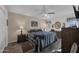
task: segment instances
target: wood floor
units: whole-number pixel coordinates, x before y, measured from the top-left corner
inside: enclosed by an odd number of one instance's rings
[[[23,43],[19,43],[19,44],[18,43],[11,43],[4,49],[4,53],[35,53],[35,49],[31,47],[31,45],[28,46],[28,44],[26,44],[26,42],[25,43],[23,42]],[[61,39],[59,39],[57,41],[46,48],[43,49],[40,53],[58,53],[58,52],[61,52]],[[22,46],[25,46],[25,47],[22,47]],[[24,44],[22,45],[22,44]],[[30,47],[29,46],[30,46]],[[31,48],[30,47],[31,47]]]

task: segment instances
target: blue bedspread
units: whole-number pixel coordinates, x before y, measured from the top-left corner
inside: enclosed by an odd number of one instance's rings
[[[36,39],[36,37],[39,37],[40,47],[40,48],[44,48],[55,41],[57,38],[56,33],[54,32],[33,32],[32,35],[34,35],[34,39]]]

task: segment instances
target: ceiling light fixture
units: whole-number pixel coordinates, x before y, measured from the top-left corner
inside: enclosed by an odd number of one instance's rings
[[[40,13],[42,16],[42,18],[48,19],[52,18],[49,16],[55,14],[54,12],[49,12],[45,5],[43,5],[43,8],[41,13]]]

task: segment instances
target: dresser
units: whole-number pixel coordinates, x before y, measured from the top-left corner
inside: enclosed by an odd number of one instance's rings
[[[62,42],[62,52],[65,53],[69,53],[73,43],[76,42],[79,44],[78,41],[79,43],[79,28],[62,28],[61,34]]]

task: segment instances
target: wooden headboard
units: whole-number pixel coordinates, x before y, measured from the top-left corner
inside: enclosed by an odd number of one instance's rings
[[[32,29],[27,32],[29,33],[34,32],[38,32],[43,30],[41,29]]]

